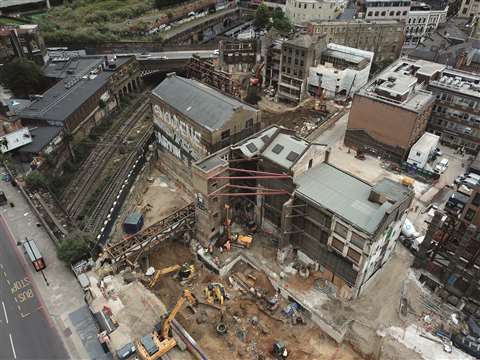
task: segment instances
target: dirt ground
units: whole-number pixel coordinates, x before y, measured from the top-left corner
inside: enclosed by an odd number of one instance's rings
[[[252,295],[243,292],[231,285],[229,279],[223,279],[203,268],[201,264],[196,263],[196,274],[191,282],[187,286],[196,296],[201,301],[206,301],[202,291],[210,282],[218,282],[224,285],[228,298],[225,302],[225,310],[223,320],[227,327],[227,333],[221,337],[216,331],[216,326],[221,319],[220,311],[212,307],[200,304],[196,309],[195,314],[184,308],[177,318],[201,346],[211,359],[258,359],[260,354],[266,359],[272,359],[270,351],[274,341],[283,340],[290,352],[290,358],[298,360],[334,359],[339,360],[346,360],[363,359],[347,344],[338,345],[307,319],[305,325],[293,325],[282,313],[282,309],[288,304],[285,300],[281,300],[279,308],[272,314],[265,310]],[[150,265],[156,268],[162,268],[170,265],[192,262],[192,256],[189,248],[178,243],[171,242],[163,244],[160,249],[150,256]],[[243,263],[237,263],[230,273],[252,282],[252,286],[265,290],[269,296],[275,295],[275,290],[265,274],[256,271]],[[183,290],[179,281],[172,276],[167,275],[159,281],[153,291],[165,304],[170,310]],[[257,280],[249,278],[248,273]]]
[[[123,235],[122,224],[127,215],[133,212],[142,212],[144,215],[144,228],[151,225],[179,209],[185,206],[193,200],[185,191],[172,180],[158,170],[154,165],[150,165],[140,176],[134,187],[128,196],[114,229],[112,233],[112,239],[120,239]]]

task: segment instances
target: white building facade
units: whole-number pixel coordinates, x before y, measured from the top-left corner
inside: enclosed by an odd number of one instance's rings
[[[445,23],[447,19],[448,5],[447,5],[442,9],[432,9],[429,5],[423,4],[412,5],[412,7],[408,14],[405,30],[406,34],[404,47],[409,48],[415,47],[421,42],[422,38],[435,31],[441,23]]]
[[[294,24],[300,24],[307,21],[314,20],[334,20],[341,14],[342,14],[347,4],[347,0],[286,0],[285,13],[289,20]]]
[[[374,0],[366,0],[365,5],[365,20],[402,20],[406,19],[410,10],[411,2],[410,0],[399,1],[387,0],[380,1]]]
[[[322,52],[320,63],[314,67],[310,67],[308,82],[308,89],[311,95],[315,95],[320,94],[319,90],[322,90],[324,97],[331,98],[337,95],[351,96],[359,89],[367,83],[369,76],[374,54],[373,52],[361,50],[336,44],[331,43],[327,45],[327,49]]]

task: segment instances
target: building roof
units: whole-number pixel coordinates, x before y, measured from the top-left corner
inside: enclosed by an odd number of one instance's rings
[[[55,78],[65,78],[71,76],[82,76],[94,68],[101,65],[103,59],[99,57],[82,56],[85,52],[82,50],[78,51],[48,51],[48,53],[50,60],[43,70],[44,76]]]
[[[50,126],[45,126],[43,127],[33,127],[29,128],[30,134],[32,138],[32,142],[24,146],[19,149],[20,152],[36,154],[40,153],[44,148],[48,146],[57,135],[62,131],[60,127]]]
[[[435,99],[430,91],[426,91],[424,85],[419,83],[416,75],[422,75],[427,77],[431,77],[445,69],[444,65],[434,63],[422,60],[416,60],[405,58],[400,58],[382,72],[361,89],[356,94],[376,99],[378,101],[388,103],[415,112],[421,112]]]
[[[386,197],[390,201],[395,203],[403,201],[411,195],[412,191],[407,187],[398,182],[388,178],[383,178],[376,184],[372,188],[373,191],[382,195]]]
[[[303,48],[309,48],[319,39],[317,38],[319,37],[306,34],[300,34],[295,36],[295,37],[284,42],[283,44],[291,45]]]
[[[32,142],[32,139],[30,134],[28,128],[24,127],[6,134],[0,137],[1,139],[5,139],[7,142],[6,146],[0,145],[0,152],[5,153],[23,146]]]
[[[172,107],[185,116],[191,119],[199,125],[211,131],[221,129],[232,117],[234,113],[240,109],[255,112],[259,110],[245,103],[224,94],[202,83],[195,80],[183,78],[171,73],[152,91],[154,95]]]
[[[296,163],[299,158],[309,146],[308,142],[294,135],[295,134],[278,133],[262,153],[262,156],[286,169],[290,169],[292,165]]]
[[[46,2],[46,0],[3,0],[1,1],[0,2],[0,8],[6,8],[14,6],[24,5],[38,3]]]
[[[470,96],[474,98],[480,98],[480,75],[470,72],[463,71],[449,68],[442,72],[442,76],[438,80],[429,82],[431,87],[439,88],[448,90],[452,92],[456,92],[461,94]]]
[[[432,147],[437,145],[439,141],[439,136],[432,133],[426,132],[420,137],[420,138],[412,147],[410,151],[410,152],[417,151],[423,152],[425,151],[429,151],[433,148]]]
[[[385,202],[381,205],[378,203],[370,201],[369,197],[372,190],[372,186],[357,178],[327,163],[322,163],[305,172],[305,173],[294,180],[297,185],[296,193],[316,203],[334,213],[365,232],[372,234],[375,232],[387,210],[392,206],[389,202]]]
[[[19,116],[24,119],[33,119],[59,122],[63,122],[94,94],[107,84],[108,80],[116,71],[101,71],[97,74],[90,74],[90,71],[97,69],[102,61],[98,56],[95,62],[90,63],[92,67],[85,67],[82,71],[78,71],[75,75],[70,75],[54,85],[38,98],[28,107],[18,113]],[[124,64],[130,58],[117,58],[117,66]]]

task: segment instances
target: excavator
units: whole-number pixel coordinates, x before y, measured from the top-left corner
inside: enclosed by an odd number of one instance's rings
[[[185,280],[191,277],[195,270],[194,265],[186,263],[182,265],[177,264],[158,270],[156,270],[152,278],[148,284],[149,288],[153,288],[162,276],[170,273],[178,271],[178,275],[181,280]]]
[[[230,217],[230,205],[226,204],[225,203],[226,216],[225,221],[225,225],[227,241],[229,241],[233,243],[235,241],[237,242],[241,245],[246,248],[249,248],[254,238],[250,235],[242,234],[232,234],[232,221]]]
[[[153,353],[149,353],[142,343],[143,342],[137,340],[135,344],[138,354],[142,360],[157,360],[167,353],[176,346],[176,340],[170,336],[170,327],[171,323],[181,308],[183,304],[187,301],[193,306],[197,305],[198,303],[195,297],[188,289],[184,289],[183,293],[172,310],[164,320],[161,329],[153,331],[151,338],[153,339],[155,346],[158,350]]]

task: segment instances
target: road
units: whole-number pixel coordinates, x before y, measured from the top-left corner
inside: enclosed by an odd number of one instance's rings
[[[53,324],[48,316],[44,305],[33,285],[27,269],[27,263],[23,257],[23,250],[15,245],[16,242],[6,225],[4,218],[0,215],[0,343],[0,359],[67,359],[68,355]]]

